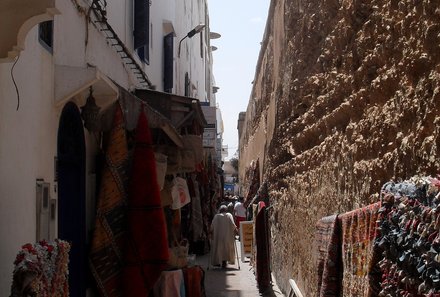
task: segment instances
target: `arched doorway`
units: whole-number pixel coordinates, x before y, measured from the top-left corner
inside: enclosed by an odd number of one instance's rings
[[[61,116],[59,124],[57,146],[58,170],[58,237],[71,243],[70,259],[69,266],[69,284],[71,297],[82,297],[86,296],[86,250],[85,193],[85,145],[83,125],[79,110],[76,104],[69,102],[64,107]]]

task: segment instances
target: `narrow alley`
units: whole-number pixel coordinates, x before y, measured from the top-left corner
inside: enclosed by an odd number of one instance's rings
[[[0,0],[0,239],[0,297],[372,297],[440,297],[440,0]]]
[[[250,263],[250,259],[245,257],[245,262],[242,261],[240,247],[240,243],[237,239],[236,244],[240,262],[233,264],[228,264],[226,268],[214,267],[208,263],[210,254],[206,254],[202,256],[197,256],[196,260],[196,264],[202,267],[205,272],[205,283],[206,297],[254,297],[258,296],[271,297],[282,297],[284,296],[273,279],[272,287],[265,291],[260,293],[255,278],[254,271]]]

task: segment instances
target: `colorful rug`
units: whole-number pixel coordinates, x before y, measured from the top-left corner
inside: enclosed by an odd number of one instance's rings
[[[70,246],[67,242],[60,240],[56,240],[52,242],[43,241],[35,244],[27,244],[22,246],[22,250],[18,254],[14,263],[13,281],[11,291],[11,297],[23,297],[27,296],[50,297],[54,296],[61,297],[68,297],[69,293],[68,274],[69,274],[68,267]]]
[[[270,269],[270,260],[269,237],[269,232],[267,224],[267,219],[266,208],[264,202],[259,202],[259,207],[258,213],[256,217],[255,229],[256,243],[256,277],[258,286],[260,291],[264,291],[265,289],[269,287],[271,278]]]
[[[343,214],[338,217],[342,230],[342,246],[343,278],[342,282],[343,290],[343,296],[362,297],[371,296],[370,280],[369,273],[372,269],[373,263],[372,264],[374,242],[377,236],[377,221],[379,217],[378,211],[381,205],[380,202],[374,204]]]
[[[152,144],[152,140],[145,112],[141,111],[137,127],[136,132],[131,175],[127,205],[127,222],[128,228],[124,254],[123,281],[123,288],[124,296],[147,296],[160,276],[162,271],[166,268],[169,257],[165,216],[161,205],[160,192],[156,177],[156,166]]]
[[[89,264],[101,295],[105,297],[122,296],[122,253],[121,249],[125,241],[126,223],[125,209],[127,176],[126,172],[128,159],[128,151],[123,118],[120,106],[118,105],[115,112],[112,128],[110,135],[109,144],[106,151],[105,162],[102,174],[99,195],[98,195],[96,219],[95,224],[89,257]]]
[[[337,220],[337,215],[333,215],[325,217],[318,221],[316,226],[315,243],[315,247],[317,248],[318,256],[318,297],[340,297],[342,273],[341,275],[342,267],[341,256],[340,227]]]

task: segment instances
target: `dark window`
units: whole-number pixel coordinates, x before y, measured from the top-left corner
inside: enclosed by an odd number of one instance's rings
[[[204,31],[200,32],[200,55],[202,59],[204,56],[204,51],[203,40],[204,42],[203,37],[203,32]]]
[[[173,33],[170,33],[164,37],[164,91],[170,93],[172,92],[173,84],[173,69],[174,65],[173,61],[174,51],[174,40]]]
[[[141,60],[148,64],[149,62],[149,33],[150,23],[149,19],[150,13],[150,0],[135,0],[134,3],[134,48],[137,52]]]
[[[191,84],[188,72],[186,72],[185,75],[185,91],[184,96],[189,97],[190,95],[190,84]]]
[[[47,49],[48,51],[52,53],[53,49],[53,21],[47,21],[39,24],[39,40],[43,47]]]

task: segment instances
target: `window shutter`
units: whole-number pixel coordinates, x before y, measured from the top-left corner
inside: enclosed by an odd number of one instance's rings
[[[164,37],[164,91],[170,93],[172,92],[173,84],[173,66],[174,44],[174,40],[173,33],[170,33]]]
[[[145,46],[148,46],[149,28],[149,0],[135,0],[134,10],[134,49],[138,49]]]
[[[191,84],[188,72],[186,72],[185,75],[185,91],[184,96],[189,97],[190,95],[190,82]]]

